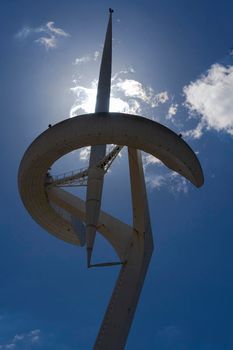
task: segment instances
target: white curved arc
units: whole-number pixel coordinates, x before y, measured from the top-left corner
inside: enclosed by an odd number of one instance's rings
[[[121,261],[124,261],[126,257],[127,247],[133,235],[133,228],[119,220],[104,212],[105,211],[100,211],[98,226],[98,230],[109,242],[115,249]],[[86,223],[85,201],[74,195],[58,187],[50,187],[47,191],[49,200],[65,210],[82,221]]]
[[[47,197],[45,187],[45,180],[47,171],[56,160],[62,156],[78,148],[85,146],[97,144],[111,144],[126,145],[132,148],[139,149],[151,154],[158,158],[167,166],[183,175],[199,188],[203,183],[203,176],[200,164],[195,154],[184,141],[171,131],[163,126],[153,121],[141,117],[119,113],[100,113],[81,116],[65,120],[48,129],[35,140],[33,142],[25,153],[20,165],[18,180],[20,193],[25,206],[33,218],[48,231],[67,242],[74,244],[80,244],[73,230],[72,226],[62,219],[50,206]]]
[[[159,124],[144,118],[120,113],[96,113],[65,120],[49,129],[38,137],[27,150],[21,162],[19,172],[19,189],[24,205],[35,220],[48,231],[67,242],[74,244],[80,244],[71,224],[59,215],[53,208],[51,201],[85,222],[85,203],[78,198],[58,188],[50,188],[46,186],[46,176],[47,170],[57,159],[73,150],[85,146],[111,143],[129,146],[129,157],[133,210],[133,228],[102,212],[100,214],[98,230],[106,237],[116,250],[121,260],[126,262],[122,268],[95,344],[94,349],[102,350],[106,349],[119,350],[124,348],[132,321],[153,249],[153,244],[141,156],[139,149],[151,154],[160,159],[165,165],[183,175],[199,188],[204,182],[201,166],[196,156],[186,143],[170,130]]]

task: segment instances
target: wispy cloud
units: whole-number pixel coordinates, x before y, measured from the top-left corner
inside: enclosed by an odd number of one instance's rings
[[[157,165],[162,165],[163,163],[157,158],[149,154],[143,153],[143,162],[144,168],[147,168],[148,166],[156,164]]]
[[[112,86],[112,91],[116,93],[123,93],[125,97],[140,100],[148,104],[153,108],[159,106],[157,105],[165,103],[169,99],[167,91],[156,94],[155,94],[154,90],[150,87],[144,86],[139,81],[132,79],[123,79],[119,78],[117,82]]]
[[[159,190],[163,188],[167,188],[170,192],[174,193],[182,193],[186,194],[188,191],[188,184],[186,180],[177,173],[166,168],[161,161],[157,158],[149,154],[143,153],[143,163],[145,175],[146,182],[151,190]]]
[[[94,54],[94,60],[97,60],[100,54],[100,52],[99,51],[95,51]]]
[[[165,176],[163,175],[155,174],[157,175],[147,175],[145,176],[145,180],[148,185],[150,189],[159,189],[165,184],[166,180]]]
[[[200,138],[204,130],[210,130],[223,131],[229,134],[233,135],[233,65],[225,66],[219,64],[215,64],[210,67],[206,74],[205,74],[195,81],[184,87],[185,105],[188,109],[191,116],[196,116],[198,123],[196,128],[187,131],[184,135],[193,137],[194,138]]]
[[[39,44],[43,46],[48,50],[49,49],[56,48],[58,44],[60,37],[67,37],[70,35],[62,29],[58,27],[55,27],[54,22],[50,21],[43,25],[35,28],[26,26],[24,27],[15,34],[15,37],[19,40],[23,40],[29,37],[30,36],[32,37],[34,42]]]
[[[81,161],[87,161],[85,160],[89,159],[90,153],[90,146],[86,146],[88,147],[84,147],[80,150],[79,155],[79,157]]]
[[[95,51],[93,55],[91,55],[89,54],[81,57],[77,57],[74,62],[74,66],[75,65],[83,64],[88,62],[95,61],[97,60],[100,54],[100,52],[99,51]]]
[[[112,80],[113,82],[121,76],[123,75],[134,74],[135,72],[134,68],[131,66],[129,66],[129,67],[118,72],[113,75]]]
[[[91,58],[88,54],[87,56],[77,57],[75,60],[74,65],[76,65],[89,62],[91,61]]]
[[[50,32],[51,32],[58,36],[62,36],[67,37],[69,34],[62,29],[54,26],[54,22],[50,21],[51,22],[47,22],[46,26]]]
[[[7,342],[0,344],[0,350],[9,350],[13,349],[15,350],[18,348],[25,348],[32,347],[39,342],[41,334],[41,332],[39,329],[35,329],[28,332],[29,333],[24,333],[16,334],[12,339]]]
[[[146,182],[151,190],[159,190],[157,189],[165,188],[170,192],[174,194],[179,193],[187,194],[188,192],[188,185],[187,180],[182,177],[178,174],[174,172],[172,172],[168,170],[164,170],[162,174],[156,174],[156,172],[152,172],[148,173],[146,170],[145,178]]]
[[[80,85],[74,86],[76,87],[71,88],[71,92],[73,93],[75,97],[75,101],[73,105],[70,110],[70,117],[72,117],[85,113],[89,113],[93,112],[95,107],[96,93],[96,88],[92,86],[88,88]]]
[[[41,37],[38,39],[34,41],[40,44],[46,48],[47,49],[56,48],[57,46],[57,38],[53,35],[49,36],[51,37]]]
[[[168,111],[166,118],[172,120],[173,120],[174,117],[177,113],[178,108],[178,104],[176,103],[172,103],[169,108]]]
[[[168,101],[169,97],[167,91],[156,93],[151,87],[145,86],[142,83],[135,79],[122,78],[123,75],[128,74],[133,74],[135,70],[131,67],[127,70],[121,71],[113,76],[112,81],[110,104],[110,111],[115,112],[120,112],[134,114],[139,114],[147,106],[152,109]],[[86,87],[76,81],[75,80],[76,85],[70,89],[75,97],[75,101],[70,111],[70,117],[84,113],[90,113],[94,111],[96,98],[96,93],[97,81],[93,80],[90,85]],[[89,62],[90,56],[85,56],[78,58],[78,62],[83,63]]]

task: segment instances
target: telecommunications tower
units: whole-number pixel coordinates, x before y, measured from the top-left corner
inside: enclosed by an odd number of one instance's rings
[[[48,129],[34,140],[25,153],[20,165],[18,177],[19,189],[22,200],[26,208],[34,220],[46,230],[58,238],[75,245],[86,246],[88,267],[121,265],[120,272],[95,343],[93,349],[97,350],[119,350],[124,349],[153,250],[153,242],[142,161],[141,150],[156,157],[169,168],[187,179],[197,187],[201,187],[204,181],[202,170],[196,155],[180,136],[157,122],[135,115],[109,112],[109,106],[111,83],[112,47],[112,16],[113,10],[109,9],[109,19],[102,56],[97,93],[95,113],[87,114],[64,120]],[[132,227],[101,210],[101,198],[105,174],[123,147],[127,147],[130,175],[133,218]],[[55,161],[70,152],[86,146],[91,146],[90,160],[88,168],[83,170],[70,172],[61,176],[52,176],[49,170]],[[112,262],[100,264],[92,264],[91,259],[97,231],[104,236],[114,248],[119,258],[119,262]],[[66,186],[82,185],[87,186],[86,197],[85,201],[65,190]],[[114,144],[111,150],[106,154],[106,144]]]

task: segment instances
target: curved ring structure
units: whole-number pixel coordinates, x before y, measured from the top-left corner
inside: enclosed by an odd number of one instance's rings
[[[47,171],[58,158],[76,149],[86,146],[112,143],[123,146],[128,146],[133,215],[133,226],[129,226],[101,211],[98,220],[98,229],[113,246],[123,264],[94,347],[95,350],[103,350],[107,349],[116,350],[124,349],[128,334],[153,250],[153,242],[142,162],[140,150],[147,152],[161,160],[166,166],[184,176],[196,186],[200,187],[203,183],[203,173],[199,162],[195,154],[187,144],[172,131],[158,123],[138,116],[119,113],[96,113],[65,120],[42,133],[29,147],[21,161],[18,180],[20,193],[24,204],[32,217],[45,229],[59,238],[72,244],[81,245],[80,237],[72,224],[72,220],[68,220],[55,208],[59,208],[86,223],[86,214],[85,201],[57,187],[48,186]]]
[[[185,177],[196,187],[200,187],[204,181],[201,166],[195,154],[187,144],[176,134],[162,125],[151,120],[138,116],[120,113],[109,113],[112,61],[112,16],[113,10],[109,8],[109,19],[104,44],[99,77],[95,110],[94,114],[87,114],[63,121],[50,128],[43,133],[33,142],[25,153],[20,165],[18,178],[20,195],[25,206],[35,221],[48,231],[57,237],[69,243],[82,246],[86,243],[87,259],[87,267],[122,265],[121,269],[94,346],[93,350],[123,350],[125,346],[153,250],[153,241],[142,160],[140,149],[158,158],[169,168]],[[128,146],[128,157],[129,165],[133,221],[131,227],[101,210],[102,193],[105,173],[123,146]],[[88,168],[77,173],[73,172],[69,176],[53,178],[48,171],[54,162],[65,154],[85,146],[91,146]],[[101,233],[115,249],[121,262],[110,262],[92,265],[91,260],[97,230]],[[59,185],[74,185],[74,180],[87,186],[85,201],[60,188]],[[106,155],[106,144],[116,144],[113,150]]]
[[[67,242],[79,245],[79,241],[70,224],[58,215],[56,211],[50,206],[47,196],[45,182],[47,171],[55,161],[64,155],[76,149],[86,146],[98,144],[113,144],[125,145],[129,147],[147,152],[161,160],[166,166],[184,176],[198,188],[203,184],[203,173],[199,162],[195,154],[187,144],[176,134],[167,128],[160,124],[151,120],[142,117],[120,113],[93,113],[65,120],[55,125],[41,134],[38,138],[34,140],[25,153],[20,165],[18,181],[20,193],[25,206],[33,218],[42,226],[51,233]],[[94,117],[98,114],[98,118]]]

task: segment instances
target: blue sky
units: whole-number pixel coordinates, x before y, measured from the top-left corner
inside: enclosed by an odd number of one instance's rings
[[[1,54],[0,58],[2,135],[0,140],[2,165],[0,259],[1,272],[0,293],[0,349],[86,350],[91,348],[96,336],[118,272],[118,268],[86,270],[85,249],[74,247],[54,238],[35,223],[22,205],[17,188],[18,167],[24,152],[33,139],[49,126],[77,113],[86,112],[93,107],[103,41],[110,6],[115,9],[113,24],[113,60],[112,109],[140,114],[158,121],[178,132],[182,132],[184,138],[198,155],[205,175],[205,185],[198,190],[144,154],[144,161],[155,246],[154,253],[126,348],[137,350],[229,350],[233,348],[233,307],[232,298],[233,288],[232,183],[233,161],[233,30],[232,21],[233,1],[133,1],[84,1],[4,1],[0,3]],[[106,176],[103,204],[104,209],[127,222],[131,220],[127,159],[124,152],[115,162],[111,173]],[[55,165],[53,173],[87,165],[87,150],[83,150]],[[103,239],[98,238],[94,260],[101,261],[113,258],[114,254]]]

